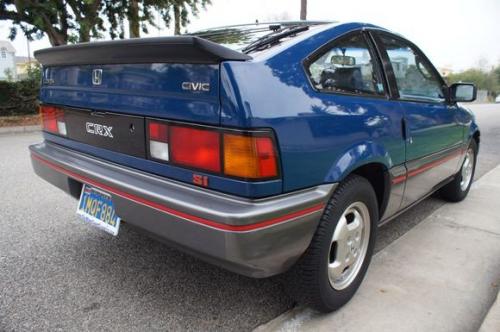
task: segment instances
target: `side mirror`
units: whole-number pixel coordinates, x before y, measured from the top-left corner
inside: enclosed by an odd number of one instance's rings
[[[450,91],[450,98],[452,102],[471,102],[475,100],[477,96],[477,89],[475,85],[471,83],[454,83],[449,87]]]

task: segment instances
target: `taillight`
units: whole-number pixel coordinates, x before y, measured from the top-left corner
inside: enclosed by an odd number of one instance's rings
[[[148,120],[149,158],[179,166],[191,168],[248,180],[260,180],[278,178],[279,172],[278,155],[272,133],[264,131],[254,132],[250,131],[242,132],[232,130],[228,131],[208,128],[194,127],[156,121]]]
[[[224,173],[227,175],[249,179],[272,178],[278,176],[278,170],[273,140],[269,137],[255,137],[246,135],[234,134],[224,134]]]
[[[220,136],[219,132],[205,129],[197,129],[189,127],[175,126],[171,126],[171,161],[176,164],[206,170],[213,172],[221,172],[220,153]]]
[[[66,136],[67,134],[66,124],[64,120],[64,114],[63,110],[57,107],[53,106],[41,105],[40,110],[42,125],[43,129],[49,132],[61,135]]]

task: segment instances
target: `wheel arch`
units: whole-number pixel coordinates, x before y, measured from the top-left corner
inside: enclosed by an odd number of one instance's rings
[[[346,178],[351,174],[355,174],[368,180],[372,186],[375,192],[379,206],[379,215],[382,216],[386,210],[390,196],[391,186],[389,170],[393,164],[389,154],[383,146],[374,142],[365,142],[349,148],[335,163],[331,168],[326,178],[326,182],[340,182]]]
[[[381,163],[373,162],[371,163],[365,164],[353,170],[350,174],[354,174],[362,177],[369,181],[374,190],[376,195],[379,208],[379,216],[382,217],[387,207],[390,195],[390,186],[391,186],[389,173],[387,167]]]
[[[481,135],[479,130],[478,129],[476,130],[472,133],[472,139],[474,139],[475,140],[478,147],[479,147],[480,141],[480,137]]]

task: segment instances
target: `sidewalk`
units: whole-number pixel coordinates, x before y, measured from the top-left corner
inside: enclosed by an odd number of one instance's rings
[[[0,127],[0,135],[12,134],[17,133],[24,133],[41,131],[41,126],[39,125],[32,125],[28,126],[14,126]]]
[[[500,330],[500,291],[495,302],[491,308],[485,319],[482,324],[480,329],[479,332],[499,332]]]
[[[324,315],[305,308],[296,308],[257,328],[256,331],[447,331],[476,331],[480,328],[485,332],[500,332],[500,326],[495,323],[499,316],[500,307],[498,303],[488,312],[497,295],[500,281],[500,165],[474,183],[468,198],[461,203],[444,205],[416,227],[374,256],[366,277],[354,298],[339,311]],[[487,314],[485,324],[481,326]]]

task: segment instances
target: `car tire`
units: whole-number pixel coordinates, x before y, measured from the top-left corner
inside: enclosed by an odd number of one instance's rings
[[[472,140],[469,145],[466,152],[460,171],[456,174],[453,180],[442,188],[439,192],[441,197],[446,200],[452,202],[458,202],[463,200],[467,195],[469,191],[472,184],[475,172],[477,157],[478,146],[475,140]]]
[[[287,275],[286,286],[290,294],[298,303],[310,306],[322,312],[331,312],[341,307],[351,299],[361,283],[367,270],[372,255],[376,237],[378,218],[378,205],[376,195],[372,186],[365,178],[355,175],[351,175],[339,185],[329,200],[313,238],[307,250]]]

